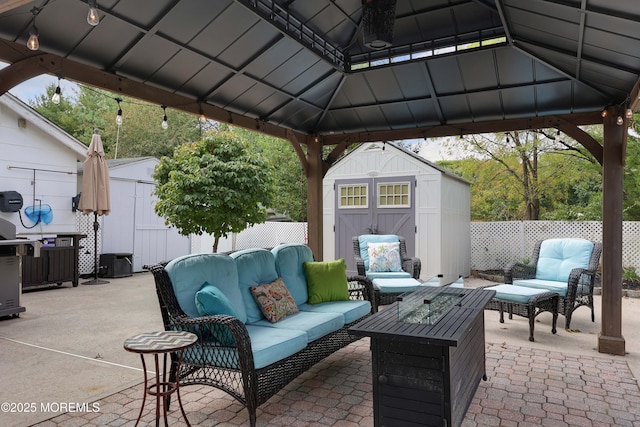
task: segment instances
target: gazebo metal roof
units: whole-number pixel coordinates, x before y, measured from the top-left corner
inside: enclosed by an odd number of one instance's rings
[[[188,99],[199,107],[216,106],[215,118],[228,121],[236,114],[304,134],[321,135],[368,134],[371,140],[376,132],[402,130],[402,138],[474,132],[478,124],[505,120],[598,112],[608,105],[636,105],[631,96],[637,86],[640,67],[640,4],[635,0],[397,0],[392,47],[374,51],[363,45],[361,0],[162,0],[148,1],[98,0],[100,23],[94,27],[86,24],[87,3],[79,0],[33,1],[7,0],[0,7],[0,58],[12,63],[44,52],[183,97],[181,104],[172,105],[168,96],[162,104],[181,109]],[[23,49],[35,19],[41,48],[36,53]],[[75,75],[45,64],[43,70],[72,80]],[[146,98],[144,93],[134,90],[132,95]],[[431,128],[446,126],[446,131]]]

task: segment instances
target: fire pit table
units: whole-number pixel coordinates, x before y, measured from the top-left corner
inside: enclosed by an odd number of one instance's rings
[[[397,301],[349,329],[350,334],[371,337],[374,419],[374,426],[395,425],[448,426],[460,426],[481,379],[486,379],[485,354],[484,308],[495,295],[495,291],[480,289],[426,287],[402,296]]]

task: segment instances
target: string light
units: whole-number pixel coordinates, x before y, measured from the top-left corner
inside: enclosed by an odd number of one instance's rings
[[[115,98],[115,102],[116,101],[118,105],[118,109],[116,117],[116,120],[115,120],[118,127],[122,125],[123,122],[122,111],[120,104],[122,100],[123,99],[117,98]]]
[[[617,125],[623,125],[624,121],[622,117],[623,116],[618,116],[616,122]]]
[[[35,7],[30,10],[33,16],[33,22],[29,32],[30,35],[27,42],[27,46],[29,50],[35,51],[39,49],[39,41],[38,36],[39,36],[37,28],[35,24],[36,17],[40,11],[38,8]]]
[[[60,78],[58,78],[58,84],[53,95],[51,99],[52,103],[59,105],[61,101],[61,93],[60,82]]]
[[[625,113],[627,119],[632,119],[633,117],[633,111],[629,108],[628,108]]]
[[[167,105],[162,105],[161,107],[163,110],[164,115],[163,118],[161,125],[162,129],[166,129],[165,130],[168,128],[168,122],[166,112]]]
[[[89,10],[87,16],[87,23],[92,26],[97,26],[99,23],[99,17],[96,0],[88,0]]]
[[[608,116],[608,111],[605,109],[603,109],[601,113],[601,117],[604,118]]]

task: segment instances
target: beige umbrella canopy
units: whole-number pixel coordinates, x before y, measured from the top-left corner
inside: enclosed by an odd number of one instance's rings
[[[81,195],[79,203],[79,209],[85,214],[95,213],[97,215],[108,215],[110,212],[110,201],[109,172],[100,135],[96,129],[93,135],[90,145],[87,152],[87,157],[84,162],[84,166]]]
[[[94,279],[83,283],[84,284],[104,284],[110,282],[98,279],[97,233],[99,228],[98,215],[106,215],[110,213],[110,199],[109,172],[101,139],[97,129],[94,132],[87,154],[87,157],[84,163],[81,194],[78,209],[85,214],[94,213],[94,256],[95,260],[94,269]]]

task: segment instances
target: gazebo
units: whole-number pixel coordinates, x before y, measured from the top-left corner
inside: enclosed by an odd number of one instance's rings
[[[640,37],[640,8],[635,0],[372,0],[162,0],[150,2],[107,0],[7,0],[0,2],[0,59],[10,65],[0,71],[0,95],[29,78],[45,73],[124,94],[289,140],[308,176],[309,244],[318,259],[322,254],[322,176],[348,145],[366,141],[394,140],[554,127],[581,143],[603,166],[603,293],[602,328],[598,341],[599,352],[625,354],[625,343],[621,333],[622,258],[621,249],[623,171],[627,125],[639,103]],[[602,145],[580,129],[580,125],[603,124],[605,141]],[[323,147],[333,148],[326,156]]]

